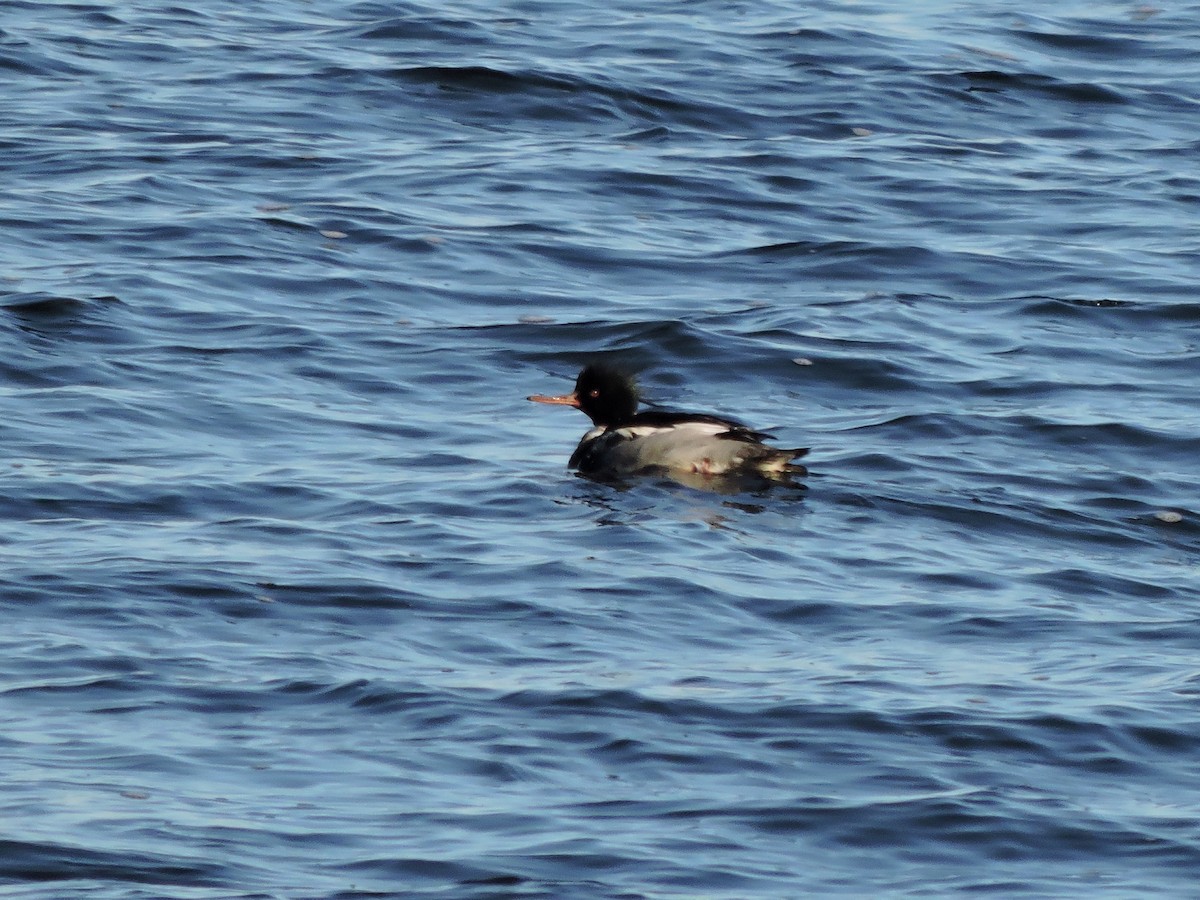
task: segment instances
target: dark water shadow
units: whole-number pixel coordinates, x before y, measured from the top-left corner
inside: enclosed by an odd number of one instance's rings
[[[808,486],[797,480],[786,478],[776,480],[752,476],[706,476],[690,472],[659,471],[618,478],[576,473],[576,477],[591,489],[578,493],[577,500],[602,512],[597,525],[627,525],[659,519],[666,509],[680,502],[689,503],[700,502],[709,512],[699,516],[694,509],[688,517],[704,519],[715,528],[728,529],[733,524],[725,513],[729,511],[757,515],[800,503],[805,499]]]

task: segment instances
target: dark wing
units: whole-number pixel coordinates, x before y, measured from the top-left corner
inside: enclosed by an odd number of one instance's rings
[[[665,410],[649,410],[638,413],[629,420],[621,423],[621,426],[644,426],[664,428],[691,423],[719,426],[723,426],[726,430],[717,436],[727,439],[751,442],[757,442],[774,438],[771,434],[753,430],[740,421],[708,414]]]

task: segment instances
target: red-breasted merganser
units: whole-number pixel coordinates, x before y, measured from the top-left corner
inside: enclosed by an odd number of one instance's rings
[[[581,370],[572,393],[560,396],[533,395],[527,398],[533,402],[573,406],[588,415],[595,426],[584,435],[567,465],[585,474],[617,476],[649,471],[693,473],[708,476],[756,476],[772,479],[806,475],[806,467],[791,461],[808,453],[807,448],[786,449],[771,447],[762,442],[772,436],[752,429],[736,420],[706,414],[656,410],[637,413],[638,395],[633,378],[619,370],[600,365],[590,365]]]

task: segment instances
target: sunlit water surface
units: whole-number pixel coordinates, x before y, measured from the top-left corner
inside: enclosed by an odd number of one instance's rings
[[[3,408],[0,873],[6,896],[36,898],[771,898],[813,896],[1186,896],[1200,883],[1200,581],[1197,94],[1200,38],[1192,8],[1061,2],[1049,14],[998,4],[688,3],[345,3],[9,3],[0,26],[0,170],[4,171],[0,369]],[[564,465],[587,420],[523,398],[563,390],[591,358],[635,368],[649,400],[737,416],[811,452],[806,486],[728,493],[653,478],[616,486],[578,479]]]

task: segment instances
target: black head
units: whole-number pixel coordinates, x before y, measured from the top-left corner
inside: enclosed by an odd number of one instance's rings
[[[637,389],[633,377],[622,371],[594,363],[584,368],[578,376],[574,392],[580,409],[597,425],[615,425],[634,417],[638,403]]]
[[[612,426],[626,421],[634,416],[638,403],[637,389],[633,377],[619,370],[597,363],[584,368],[578,376],[573,393],[556,397],[537,395],[528,398],[536,402],[574,406],[584,411],[596,426]]]

